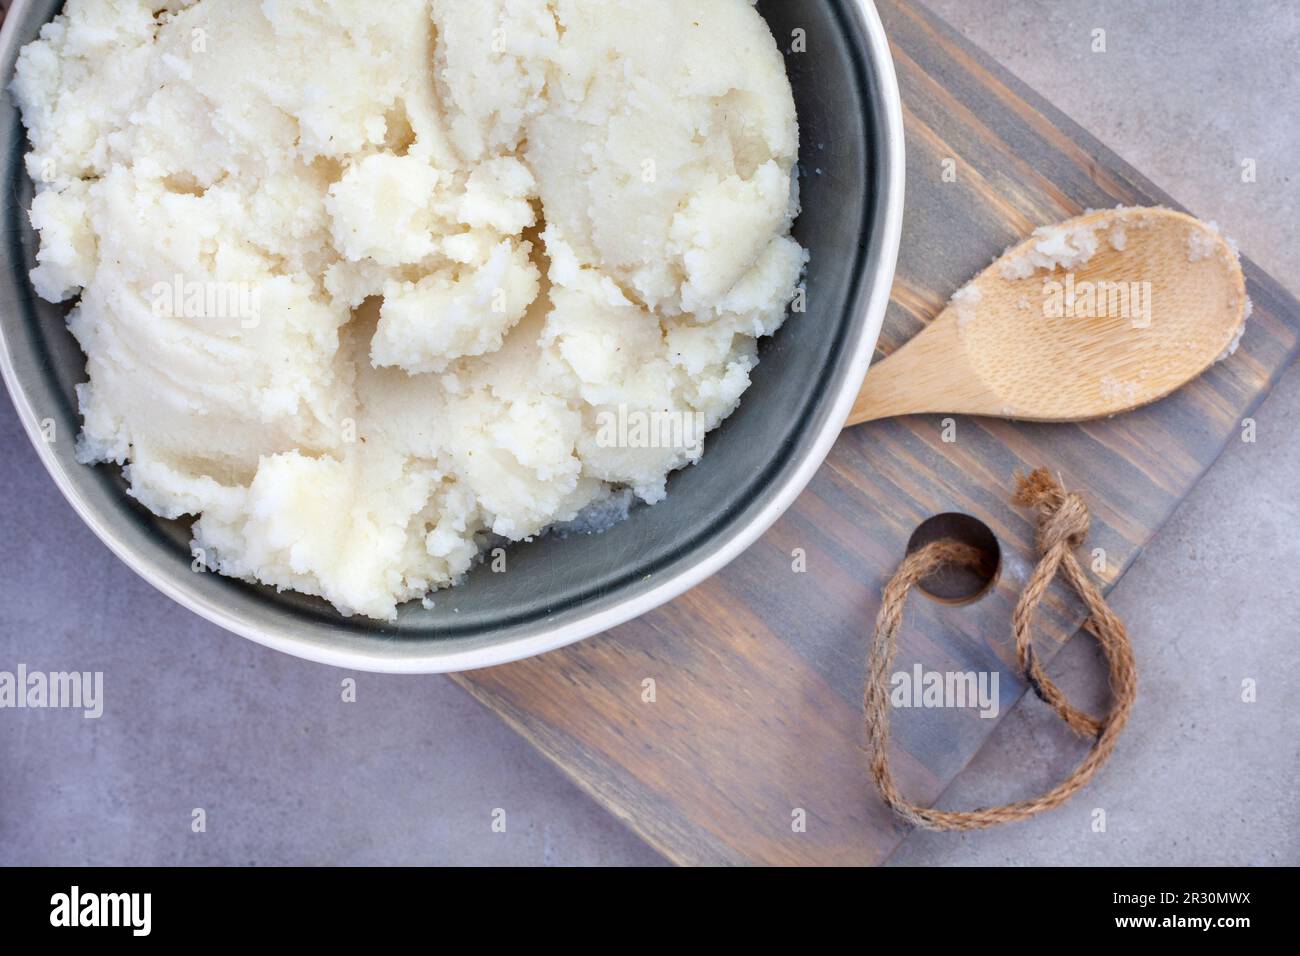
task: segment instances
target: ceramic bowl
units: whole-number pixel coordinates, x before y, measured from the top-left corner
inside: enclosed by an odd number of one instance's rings
[[[343,617],[321,600],[192,570],[189,523],[158,519],[128,496],[118,468],[78,464],[73,440],[80,427],[74,388],[84,377],[85,360],[65,323],[67,308],[38,300],[28,280],[37,241],[26,215],[34,189],[21,163],[27,140],[9,92],[0,97],[0,176],[5,190],[0,247],[0,364],[15,407],[53,480],[87,524],[125,562],[168,596],[230,631],[292,655],[353,669],[415,673],[476,669],[544,652],[606,630],[664,603],[716,572],[767,530],[806,486],[833,444],[869,366],[888,300],[897,256],[903,204],[904,143],[899,96],[886,37],[870,0],[771,0],[757,4],[786,55],[800,118],[802,214],[793,233],[812,255],[806,278],[807,308],[760,348],[761,362],[738,411],[708,438],[702,462],[671,477],[667,501],[634,511],[630,518],[602,534],[544,538],[512,548],[506,575],[482,566],[462,585],[437,597],[431,610],[417,601],[402,607],[395,624]],[[0,75],[11,79],[17,53],[61,7],[59,0],[20,0],[11,6],[0,37]]]

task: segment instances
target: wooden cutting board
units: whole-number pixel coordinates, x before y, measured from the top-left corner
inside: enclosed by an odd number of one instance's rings
[[[1125,417],[1077,426],[1041,426],[960,418],[949,444],[938,416],[865,425],[846,432],[805,494],[762,540],[722,572],[676,601],[627,625],[557,653],[456,678],[671,861],[687,864],[874,864],[884,860],[906,832],[883,807],[866,772],[860,706],[866,645],[882,590],[917,525],[931,515],[955,510],[977,516],[998,534],[1004,557],[999,585],[978,603],[956,608],[913,597],[896,669],[999,670],[1003,716],[1026,689],[1015,673],[1008,617],[1033,557],[1031,524],[1008,501],[1012,472],[1042,465],[1058,472],[1091,503],[1094,521],[1089,546],[1105,549],[1107,584],[1113,585],[1225,447],[1297,353],[1300,304],[1258,268],[1246,263],[1255,313],[1238,354],[1171,399]],[[1112,153],[924,9],[901,0],[877,0],[893,46],[903,98],[909,152],[907,212],[899,271],[878,354],[887,355],[915,334],[965,281],[1032,228],[1102,206],[1176,204]],[[971,709],[901,710],[893,721],[896,774],[908,795],[934,802],[995,728]],[[1081,609],[1060,589],[1045,607],[1037,649],[1049,659],[1082,623]],[[794,549],[806,553],[807,573],[792,571]],[[955,160],[956,181],[944,181],[945,160]],[[1007,799],[1030,795],[1008,780]],[[654,702],[645,700],[646,680],[654,680]],[[791,826],[802,809],[806,831]]]

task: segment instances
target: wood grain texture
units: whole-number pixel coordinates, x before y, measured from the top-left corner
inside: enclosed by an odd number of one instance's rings
[[[1031,421],[1079,422],[1120,414],[1167,396],[1195,377],[1230,350],[1243,325],[1248,301],[1237,253],[1219,232],[1182,212],[1162,208],[1128,207],[1090,212],[1053,227],[1058,233],[1087,232],[1097,249],[1075,268],[1049,273],[1024,268],[1024,260],[1043,240],[1037,233],[1003,255],[969,283],[918,335],[873,367],[848,418],[849,425],[910,414],[959,413]],[[1075,302],[1067,302],[1066,283],[1080,295]],[[1003,274],[1010,265],[1016,278]]]
[[[673,862],[696,864],[874,864],[884,860],[904,834],[875,794],[865,767],[860,707],[866,645],[883,586],[917,524],[937,512],[964,511],[983,519],[1001,539],[1005,565],[997,586],[977,604],[955,608],[918,598],[912,602],[896,666],[954,670],[1000,669],[1003,716],[1026,689],[1015,675],[1008,619],[1033,555],[1031,525],[1007,500],[1012,472],[1039,465],[1053,469],[1090,500],[1094,519],[1089,546],[1106,549],[1106,583],[1113,586],[1296,356],[1300,305],[1251,263],[1245,265],[1255,313],[1239,352],[1183,392],[1127,416],[1080,425],[1039,425],[961,418],[955,444],[942,441],[940,420],[927,416],[878,422],[846,431],[806,493],[763,539],[724,571],[670,605],[616,630],[554,654],[457,678],[467,689],[542,750],[579,784]],[[880,11],[893,44],[904,102],[908,141],[908,207],[898,276],[879,351],[887,356],[921,330],[963,283],[1031,229],[1100,207],[1175,203],[1066,117],[990,61],[925,9],[899,0],[880,0]],[[895,767],[900,784],[914,799],[934,802],[994,729],[971,710],[907,710],[894,719]],[[1082,623],[1079,605],[1058,590],[1044,606],[1037,650],[1049,659]],[[957,160],[957,182],[941,181],[943,159]],[[793,574],[791,553],[806,551],[808,573]],[[807,832],[792,832],[793,809],[806,810]],[[655,679],[657,702],[642,702],[642,681]],[[1027,792],[1008,779],[1006,799]]]

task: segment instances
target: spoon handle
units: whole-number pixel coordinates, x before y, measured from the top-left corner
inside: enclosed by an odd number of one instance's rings
[[[1004,403],[984,385],[966,359],[966,354],[958,338],[955,311],[948,309],[939,315],[924,331],[894,353],[871,367],[845,426],[910,414],[946,412],[956,414],[1000,415],[1005,413]]]

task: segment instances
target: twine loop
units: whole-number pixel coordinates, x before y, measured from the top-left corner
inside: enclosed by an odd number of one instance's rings
[[[1019,667],[1036,694],[1075,732],[1093,741],[1092,748],[1070,777],[1043,795],[1002,806],[965,812],[937,810],[912,804],[896,789],[889,766],[889,683],[905,601],[912,587],[943,566],[955,563],[978,567],[981,557],[977,549],[953,540],[938,540],[907,556],[885,587],[870,652],[864,708],[868,731],[871,773],[884,800],[897,814],[914,825],[931,830],[975,830],[1022,819],[1062,804],[1082,788],[1108,759],[1129,716],[1136,694],[1136,665],[1125,627],[1109,608],[1098,587],[1073,554],[1085,541],[1090,522],[1087,504],[1079,494],[1067,492],[1045,468],[1017,477],[1016,504],[1036,510],[1036,537],[1039,559],[1014,610],[1012,625]],[[1078,593],[1090,613],[1084,625],[1098,641],[1107,660],[1113,704],[1109,713],[1101,720],[1077,709],[1043,671],[1032,647],[1032,617],[1057,573],[1063,573],[1068,584]]]

